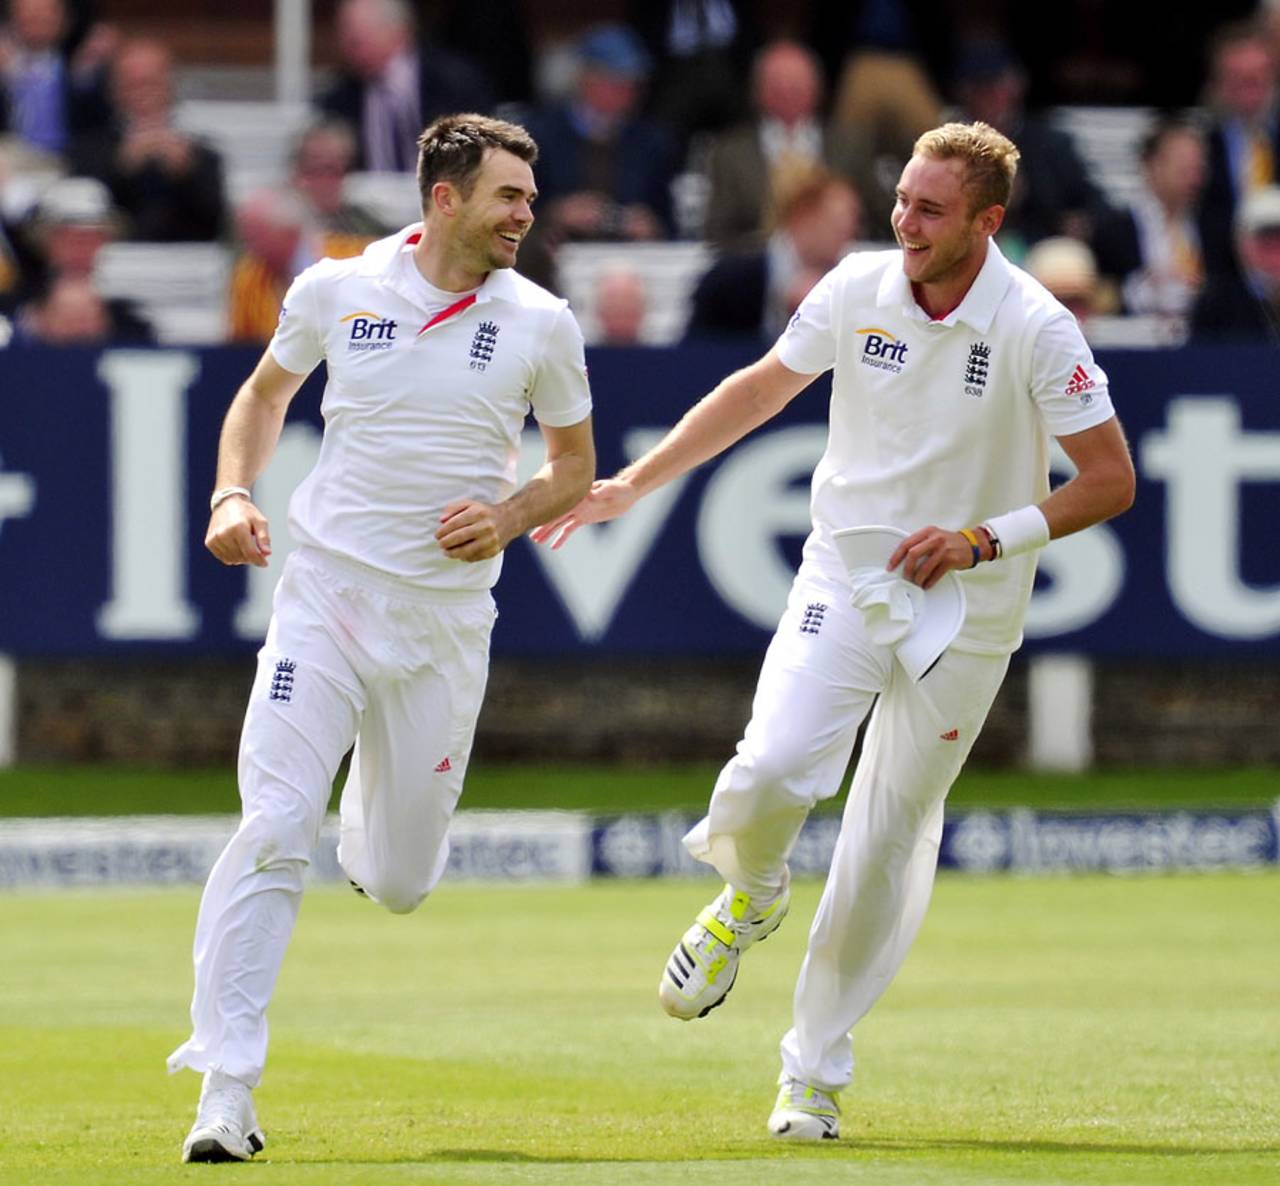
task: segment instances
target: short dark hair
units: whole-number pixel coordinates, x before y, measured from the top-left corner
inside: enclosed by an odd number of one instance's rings
[[[1190,136],[1203,143],[1204,133],[1200,125],[1187,116],[1176,114],[1167,114],[1159,117],[1142,138],[1139,147],[1139,158],[1143,164],[1147,164],[1158,155],[1167,141],[1178,135]]]
[[[500,149],[511,153],[530,165],[535,164],[539,149],[527,131],[520,125],[474,113],[466,113],[440,117],[428,126],[418,139],[419,152],[417,170],[418,186],[424,208],[429,204],[432,187],[439,182],[453,183],[465,197],[469,196],[486,154],[492,149]]]

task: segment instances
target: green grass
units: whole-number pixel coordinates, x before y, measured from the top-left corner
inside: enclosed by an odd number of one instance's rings
[[[663,1018],[653,997],[663,957],[706,893],[706,883],[600,883],[574,888],[443,887],[416,915],[397,919],[348,893],[316,888],[308,896],[272,1009],[273,1054],[258,1100],[269,1148],[252,1167],[180,1167],[176,1155],[198,1090],[195,1076],[165,1077],[162,1059],[184,1036],[195,890],[0,896],[0,932],[6,944],[0,990],[0,1182],[105,1185],[251,1180],[279,1186],[426,1183],[612,1186],[619,1184],[954,1186],[1079,1183],[1119,1186],[1272,1186],[1280,1153],[1276,1071],[1280,1061],[1280,874],[1132,878],[940,879],[929,919],[903,973],[858,1031],[859,1077],[845,1097],[844,1138],[836,1147],[789,1148],[763,1135],[781,1035],[818,885],[798,884],[793,919],[749,960],[727,1007],[690,1026]]]
[[[1270,806],[1280,795],[1280,769],[1244,768],[1231,770],[1124,770],[1075,775],[1030,774],[1024,771],[965,771],[951,794],[952,806],[995,808],[1030,806],[1047,809],[1118,810],[1125,809]],[[158,813],[184,814],[239,810],[233,769],[163,771],[80,766],[50,766],[0,770],[0,817]],[[554,808],[595,810],[600,812],[679,810],[702,812],[718,769],[711,765],[665,767],[505,766],[477,762],[469,772],[463,808]],[[839,809],[842,797],[824,806],[830,810]]]

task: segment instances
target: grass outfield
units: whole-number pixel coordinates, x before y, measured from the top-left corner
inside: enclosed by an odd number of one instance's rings
[[[1242,768],[1223,770],[1172,769],[1104,771],[1081,775],[1034,774],[1024,771],[965,770],[948,800],[955,807],[1105,810],[1180,808],[1267,808],[1280,798],[1280,769]],[[233,770],[158,771],[83,766],[0,769],[0,818],[29,816],[233,812],[239,808]],[[680,810],[702,813],[718,768],[710,764],[664,767],[605,766],[506,766],[477,762],[469,773],[462,808],[563,808],[606,812]],[[839,810],[843,796],[824,804],[823,810]]]
[[[1274,1186],[1280,1154],[1276,1069],[1280,1062],[1280,874],[1127,878],[940,878],[929,920],[901,976],[859,1031],[860,1069],[836,1146],[784,1147],[765,1136],[776,1053],[818,885],[798,884],[793,919],[749,957],[729,1004],[700,1023],[680,1024],[662,1017],[653,994],[663,958],[706,892],[705,883],[600,883],[574,888],[444,887],[415,915],[400,919],[337,889],[309,893],[272,1011],[273,1059],[258,1098],[268,1149],[252,1167],[180,1167],[177,1154],[199,1086],[194,1076],[165,1077],[162,1059],[184,1036],[195,890],[0,896],[0,929],[8,949],[0,982],[0,1183],[157,1184],[230,1178],[289,1186],[428,1183],[612,1186],[618,1184],[975,1186],[979,1183]]]

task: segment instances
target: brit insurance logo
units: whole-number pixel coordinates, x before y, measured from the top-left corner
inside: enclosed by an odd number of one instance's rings
[[[893,373],[900,373],[905,363],[909,345],[888,331],[877,327],[858,328],[855,333],[866,336],[860,360],[862,364]]]
[[[361,352],[390,350],[394,341],[397,325],[396,321],[368,311],[357,311],[342,317],[339,324],[349,324],[348,352]]]

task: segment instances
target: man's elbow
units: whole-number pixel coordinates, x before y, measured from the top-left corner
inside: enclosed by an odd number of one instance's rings
[[[1129,464],[1119,468],[1111,483],[1111,497],[1108,517],[1114,517],[1126,512],[1133,506],[1136,496],[1136,477],[1133,465]]]

